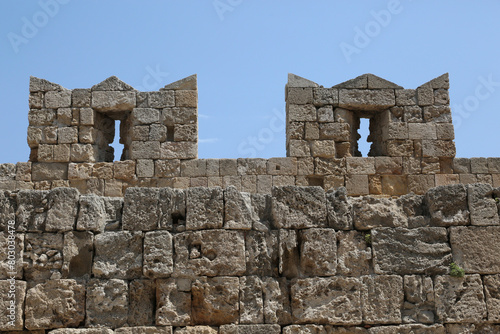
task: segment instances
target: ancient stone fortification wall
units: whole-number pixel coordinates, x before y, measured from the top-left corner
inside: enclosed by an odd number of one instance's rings
[[[169,188],[128,188],[123,199],[81,194],[75,188],[59,188],[49,191],[4,191],[0,193],[1,223],[4,231],[12,230],[1,235],[0,295],[1,331],[29,329],[36,333],[158,333],[371,333],[500,333],[500,203],[500,189],[483,184],[434,187],[424,195],[408,195],[390,198],[366,196],[349,198],[344,187],[326,192],[320,187],[274,187],[271,195],[239,192],[235,187],[175,189]],[[8,292],[16,290],[14,327],[7,327]],[[7,248],[12,238],[17,259],[9,269]],[[451,276],[450,265],[453,261],[466,271],[463,277]],[[103,327],[96,330],[51,330],[70,327],[85,328]]]
[[[447,73],[415,89],[406,89],[369,73],[327,89],[290,73],[286,89],[286,121],[287,157],[267,159],[197,159],[197,88],[196,75],[165,86],[156,92],[140,92],[113,76],[91,88],[69,90],[48,81],[32,77],[30,83],[28,143],[31,149],[30,162],[0,165],[0,189],[24,189],[48,190],[58,187],[74,187],[84,194],[91,193],[108,196],[122,196],[128,187],[164,187],[185,188],[201,186],[235,186],[238,190],[253,193],[270,193],[272,186],[320,186],[327,190],[345,186],[349,195],[383,194],[387,195],[420,194],[435,186],[460,183],[465,184],[480,182],[500,188],[500,158],[455,159],[454,133],[448,94],[449,82]],[[368,157],[361,157],[358,150],[359,128],[361,118],[370,119],[370,133],[371,149]],[[125,146],[121,157],[115,156],[111,144],[114,138],[116,121],[120,121],[120,142]]]

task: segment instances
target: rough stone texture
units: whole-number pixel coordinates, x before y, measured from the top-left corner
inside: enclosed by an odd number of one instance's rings
[[[155,278],[167,277],[171,275],[173,271],[173,243],[171,234],[167,231],[153,231],[145,234],[144,241],[144,255],[143,272],[146,277]]]
[[[246,270],[247,275],[270,276],[278,276],[278,235],[277,231],[271,231],[270,233],[259,231],[250,231],[246,233],[245,242]]]
[[[407,218],[402,209],[394,200],[385,198],[379,198],[368,196],[363,197],[357,198],[352,200],[353,204],[353,213],[354,211],[353,219],[355,228],[359,230],[367,230],[379,227],[407,227]]]
[[[401,322],[401,309],[404,301],[403,288],[403,281],[400,276],[392,275],[380,275],[376,276],[363,276],[362,279],[364,286],[362,290],[361,296],[363,312],[363,318],[365,323],[387,323],[389,324]]]
[[[201,275],[213,276],[222,275],[240,275],[244,273],[246,269],[245,248],[245,242],[243,234],[239,231],[221,230],[205,230],[201,231],[189,231],[177,234],[174,237],[175,260],[174,275],[179,277],[184,276],[190,277],[194,275],[198,276]]]
[[[25,321],[25,327],[30,330],[72,327],[79,326],[83,321],[85,317],[85,286],[74,280],[68,279],[57,279],[51,280],[44,283],[40,283],[29,289],[26,294]]]
[[[333,278],[299,279],[293,282],[291,286],[292,314],[294,322],[300,324],[308,323],[327,324],[350,325],[361,324],[362,320],[361,302],[361,298],[363,287],[360,281],[356,278],[352,278],[332,277]]]
[[[272,213],[276,227],[281,228],[298,228],[321,227],[326,227],[326,197],[323,189],[318,187],[298,187],[286,186],[284,187],[273,187],[272,194]]]
[[[498,274],[496,275],[488,275],[484,276],[484,288],[486,300],[486,304],[488,313],[488,320],[491,322],[500,322],[500,275]]]
[[[264,322],[262,287],[262,284],[260,278],[256,276],[245,276],[240,278],[239,281],[240,292],[239,303],[240,314],[239,321],[242,324],[256,324]]]
[[[435,303],[433,282],[431,277],[414,275],[404,276],[404,297],[405,295],[404,306],[402,312],[404,323],[412,323],[416,322],[423,323],[434,323],[435,319]]]
[[[493,274],[500,272],[500,243],[497,241],[500,240],[500,227],[494,226],[489,227],[452,227],[450,230],[450,241],[453,253],[453,258],[456,263],[460,264],[467,273]]]
[[[236,187],[230,186],[225,189],[224,194],[224,202],[225,208],[224,213],[225,215],[224,220],[225,222],[224,227],[228,229],[243,229],[248,230],[252,228],[254,222],[258,221],[258,217],[253,207],[252,203],[251,194],[237,191]]]
[[[464,322],[477,323],[486,320],[487,313],[481,278],[479,275],[467,275],[462,278],[458,278],[450,276],[437,276],[435,279],[435,300],[438,319],[443,322]]]
[[[441,186],[429,190],[426,194],[426,201],[431,217],[431,221],[434,225],[439,226],[465,225],[469,224],[469,214],[467,202],[467,190],[465,186],[458,184],[459,185]]]
[[[83,278],[88,279],[91,275],[93,255],[93,245],[94,237],[92,233],[88,231],[83,231],[79,232],[75,231],[65,233],[64,238],[64,247],[63,249],[64,259],[61,272],[62,272],[64,278]]]
[[[207,228],[222,228],[223,224],[223,216],[224,208],[223,193],[222,189],[218,187],[212,188],[203,188],[200,187],[196,188],[190,188],[187,192],[187,206],[186,229],[193,230]]]
[[[355,277],[370,274],[374,271],[371,264],[372,256],[372,249],[368,246],[363,233],[356,231],[339,231],[337,234],[338,246],[337,250],[338,256],[338,262],[337,273],[341,275]]]
[[[105,232],[95,236],[95,256],[92,271],[95,277],[104,278],[132,279],[140,277],[142,272],[142,233],[136,232],[121,231],[119,232]]]
[[[26,282],[13,279],[8,279],[6,280],[0,280],[0,295],[3,297],[0,301],[0,307],[2,311],[2,317],[0,320],[0,330],[4,331],[13,330],[23,330],[23,318],[25,302],[26,286]]]
[[[163,327],[157,326],[159,327],[149,326],[137,326],[135,327],[127,327],[119,328],[114,331],[114,333],[119,334],[172,334],[172,327],[168,326]]]
[[[239,283],[237,277],[223,277],[204,278],[200,278],[194,281],[192,287],[192,314],[194,322],[198,324],[211,325],[220,325],[232,323],[238,321],[239,309]]]
[[[406,274],[425,274],[429,275],[442,274],[446,273],[449,265],[452,261],[451,247],[449,248],[447,230],[444,228],[422,227],[413,229],[397,228],[377,228],[373,230],[371,235],[374,255],[374,265],[375,273],[380,274],[385,274],[394,273],[403,275]]]
[[[191,312],[192,306],[192,297],[190,292],[180,291],[177,284],[176,279],[170,278],[169,279],[157,280],[156,297],[157,304],[156,307],[156,323],[159,325],[163,325],[184,326],[192,323],[192,316]]]
[[[133,326],[154,325],[155,321],[156,285],[154,280],[134,280],[129,283],[129,297],[128,320],[128,325]]]
[[[500,225],[500,217],[499,219],[497,204],[494,198],[492,186],[487,184],[474,184],[472,185],[468,185],[468,205],[470,213],[471,224],[474,225],[484,226],[493,225]]]
[[[106,210],[105,203],[103,198],[93,194],[88,195],[80,196],[79,205],[79,209],[76,226],[78,230],[87,231],[103,232],[107,222],[106,219]]]
[[[320,228],[312,228],[310,229],[302,230],[299,232],[301,241],[300,250],[300,264],[302,273],[308,276],[330,276],[335,275],[337,266],[337,244],[336,233],[334,229]]]
[[[24,245],[25,235],[20,233],[9,233],[7,227],[0,235],[0,279],[5,279],[13,277],[16,279],[23,279],[23,267]]]
[[[217,329],[213,327],[207,326],[185,326],[187,327],[179,328],[181,327],[176,328],[175,332],[173,333],[178,334],[217,334],[219,333]]]
[[[348,230],[353,228],[352,205],[347,195],[347,191],[345,187],[342,187],[335,190],[328,191],[326,194],[327,211],[328,225],[333,228],[337,230]]]
[[[87,327],[106,327],[117,328],[122,326],[127,323],[128,315],[128,286],[127,282],[123,280],[113,279],[106,280],[92,279],[87,284],[86,309],[86,316],[85,323]]]
[[[35,281],[39,281],[51,278],[54,274],[54,278],[58,278],[63,264],[63,234],[45,233],[41,234],[35,233],[27,233],[25,236],[25,245],[23,263],[24,261],[24,271],[25,279]]]
[[[219,332],[221,334],[281,334],[281,327],[278,325],[222,325]]]
[[[153,230],[158,227],[159,209],[159,189],[151,188],[128,188],[125,193],[124,199],[123,220],[123,228],[127,230]]]

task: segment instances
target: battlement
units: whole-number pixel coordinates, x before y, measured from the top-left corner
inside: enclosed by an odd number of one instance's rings
[[[369,73],[328,88],[290,73],[285,90],[286,110],[286,157],[266,159],[197,159],[198,139],[197,110],[197,79],[194,75],[170,84],[155,92],[140,92],[113,76],[88,89],[69,90],[46,80],[32,77],[30,83],[28,143],[31,149],[29,162],[2,165],[0,169],[0,188],[9,190],[24,189],[47,190],[62,186],[78,188],[79,192],[110,196],[123,196],[126,188],[134,186],[187,188],[201,186],[234,186],[240,191],[255,193],[270,193],[273,186],[321,186],[326,190],[346,186],[349,195],[402,195],[411,192],[421,195],[434,186],[458,183],[486,183],[496,187],[500,186],[500,158],[455,158],[454,132],[450,107],[448,74],[444,74],[414,89],[406,89]],[[371,148],[367,157],[362,157],[358,149],[358,130],[362,118],[369,119]],[[112,145],[118,120],[120,128],[120,141],[124,146],[121,157],[115,156]]]

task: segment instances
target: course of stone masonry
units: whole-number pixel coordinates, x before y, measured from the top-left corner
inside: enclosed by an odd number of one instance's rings
[[[286,88],[287,157],[264,159],[197,159],[197,92],[196,75],[173,83],[155,92],[138,92],[114,76],[89,89],[67,89],[42,79],[31,78],[28,141],[31,150],[30,161],[0,166],[0,333],[102,334],[115,333],[164,334],[296,334],[355,334],[500,333],[500,158],[456,158],[446,74],[415,89],[405,89],[369,73],[327,89],[291,73]],[[370,156],[361,158],[358,148],[360,118],[370,118]],[[121,157],[116,157],[111,146],[117,120],[124,149]]]
[[[411,192],[422,194],[432,187],[450,184],[486,183],[496,187],[500,187],[500,158],[455,158],[454,134],[448,95],[449,82],[447,73],[414,89],[406,89],[371,74],[366,74],[327,89],[290,73],[286,89],[286,122],[287,156],[268,159],[197,159],[197,83],[194,75],[168,85],[156,92],[139,92],[113,76],[89,89],[67,89],[46,80],[32,77],[30,83],[28,143],[31,149],[29,162],[0,165],[0,187],[8,190],[25,189],[47,190],[59,187],[74,187],[82,193],[122,197],[127,187],[164,187],[185,188],[201,186],[234,186],[240,191],[255,193],[271,193],[272,186],[321,186],[326,190],[345,186],[349,195],[401,195]],[[369,118],[371,149],[368,157],[359,157],[358,144],[360,118]],[[116,121],[120,122],[120,141],[124,146],[123,155],[115,157],[111,144],[114,139]]]
[[[16,270],[17,308],[15,327],[8,328],[2,315],[0,330],[29,330],[33,333],[124,333],[359,333],[500,333],[500,202],[500,189],[483,184],[465,185],[458,184],[433,188],[424,195],[411,194],[393,198],[368,196],[348,197],[344,187],[326,192],[320,187],[275,186],[270,194],[253,194],[237,191],[236,187],[197,187],[188,189],[158,188],[128,188],[123,198],[82,195],[74,188],[59,188],[49,191],[1,191],[2,223],[15,220],[18,261]],[[1,236],[0,294],[6,296],[11,285],[5,260],[7,235]],[[458,263],[465,271],[465,277],[450,276],[450,262]],[[8,307],[8,298],[0,300],[1,313]]]

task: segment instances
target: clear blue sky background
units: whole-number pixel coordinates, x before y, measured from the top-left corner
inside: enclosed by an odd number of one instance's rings
[[[88,88],[114,74],[139,90],[156,90],[167,84],[197,72],[199,95],[199,158],[271,157],[285,156],[284,91],[288,71],[328,87],[365,73],[373,73],[407,88],[414,88],[446,72],[450,73],[450,94],[456,134],[457,157],[500,156],[499,132],[500,116],[500,1],[488,1],[331,1],[208,0],[204,1],[48,0],[35,1],[3,0],[0,4],[0,93],[1,97],[0,162],[28,161],[29,151],[26,141],[29,75],[44,78],[68,88]]]

